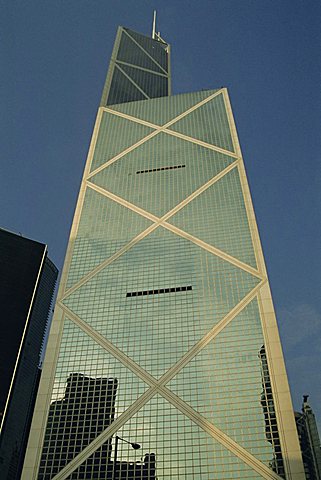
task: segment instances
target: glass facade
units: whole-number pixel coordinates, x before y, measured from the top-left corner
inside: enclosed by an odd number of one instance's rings
[[[211,90],[168,97],[168,45],[120,27],[118,34],[88,157],[72,230],[45,364],[43,397],[39,398],[24,479],[181,479],[303,479],[293,414],[282,407],[282,398],[291,403],[258,235],[226,89]],[[285,442],[292,427],[294,436],[291,445]],[[160,87],[159,78],[166,79],[166,88]],[[277,392],[282,383],[282,397]]]
[[[119,27],[117,34],[109,69],[101,101],[101,106],[110,105],[147,99],[166,96],[170,94],[170,77],[169,54],[169,45],[162,41],[154,40],[124,27]]]

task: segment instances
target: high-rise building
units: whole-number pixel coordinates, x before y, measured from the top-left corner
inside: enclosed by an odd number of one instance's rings
[[[4,480],[20,480],[23,462],[40,375],[39,363],[41,350],[58,272],[56,268],[47,256],[47,246],[0,228],[0,300],[1,310],[0,323],[1,327],[0,344],[0,377],[1,381],[0,396],[1,427],[0,440],[0,478]]]
[[[119,28],[95,126],[78,200],[52,326],[22,479],[138,478],[166,480],[185,479],[304,479],[304,472],[288,384],[263,256],[228,94],[225,88],[171,96],[169,46],[156,32],[149,38],[124,28]],[[72,378],[85,378],[97,384],[115,382],[112,397],[113,413],[92,438],[91,425],[99,423],[99,401],[86,396],[90,419],[84,416],[86,429],[72,455],[68,446],[49,452],[48,446],[63,439],[67,428],[72,428],[87,392],[79,393],[79,400],[72,400],[72,410],[60,407],[71,396],[66,394]],[[145,459],[142,464],[133,443],[139,443]]]
[[[298,432],[302,455],[305,470],[306,480],[321,480],[321,445],[316,420],[312,409],[308,402],[309,395],[303,395],[303,402],[301,412],[295,412],[295,416]]]

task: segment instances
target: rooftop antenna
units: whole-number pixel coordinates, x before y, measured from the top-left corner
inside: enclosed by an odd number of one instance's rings
[[[156,10],[154,10],[153,14],[153,18],[152,35],[152,39],[156,39]]]

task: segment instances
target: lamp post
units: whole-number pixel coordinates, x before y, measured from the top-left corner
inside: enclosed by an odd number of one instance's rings
[[[119,440],[129,444],[135,450],[137,450],[141,448],[141,445],[137,443],[128,441],[116,435],[115,437],[114,454],[113,471],[113,475],[112,480],[117,480],[115,479],[118,477],[117,470],[117,462],[118,444]],[[117,475],[117,477],[116,478],[116,473]]]

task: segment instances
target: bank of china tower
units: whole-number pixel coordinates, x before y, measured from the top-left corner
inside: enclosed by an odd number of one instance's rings
[[[288,384],[269,286],[249,190],[227,90],[223,88],[171,96],[170,85],[170,47],[157,33],[150,37],[119,27],[95,125],[75,213],[51,330],[23,473],[22,480],[103,479],[187,480],[276,479],[303,480],[304,476]]]

